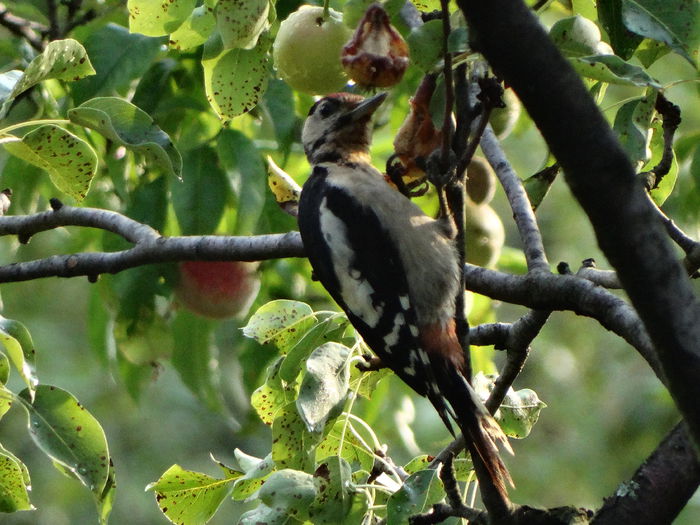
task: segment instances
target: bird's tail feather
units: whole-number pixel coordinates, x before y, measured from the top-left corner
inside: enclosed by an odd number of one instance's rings
[[[461,373],[453,367],[439,367],[435,372],[440,377],[436,377],[441,394],[451,407],[451,413],[455,418],[457,424],[468,442],[472,442],[476,451],[487,469],[493,482],[502,494],[507,494],[506,483],[515,486],[507,468],[501,458],[499,452],[499,445],[513,455],[513,451],[506,436],[498,424],[488,412],[477,394]],[[432,400],[442,418],[446,420],[445,404],[444,400]]]

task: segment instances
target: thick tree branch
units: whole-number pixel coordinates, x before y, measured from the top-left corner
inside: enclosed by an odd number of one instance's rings
[[[482,52],[497,74],[512,87],[523,103],[561,165],[572,191],[589,217],[603,252],[610,261],[653,341],[673,398],[688,423],[696,443],[700,443],[700,368],[700,304],[683,269],[676,259],[664,230],[645,194],[625,153],[577,74],[552,43],[541,24],[522,2],[511,0],[493,0],[489,2],[458,0],[458,4],[466,16],[475,48]]]
[[[637,525],[655,525],[661,523],[670,523],[679,513],[700,484],[700,464],[686,425],[682,421],[666,437],[659,446],[641,466],[630,480],[624,483],[617,489],[615,494],[606,499],[603,505],[597,512],[592,522],[597,525],[616,525],[622,523],[633,523]]]
[[[648,363],[661,380],[665,381],[656,352],[643,325],[634,309],[622,299],[589,281],[572,275],[555,275],[542,272],[523,276],[512,275],[472,265],[466,264],[465,271],[467,289],[491,298],[525,306],[537,310],[568,311],[595,319],[604,327],[621,337],[637,350]]]

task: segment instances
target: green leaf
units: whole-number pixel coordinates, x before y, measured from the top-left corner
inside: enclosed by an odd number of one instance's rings
[[[636,170],[638,170],[648,162],[652,154],[650,147],[652,135],[651,123],[655,112],[656,90],[650,90],[645,96],[625,103],[617,112],[613,128]]]
[[[265,108],[265,116],[273,126],[275,131],[275,135],[281,152],[286,155],[289,151],[295,139],[299,120],[296,115],[295,106],[294,93],[287,83],[279,79],[271,79],[269,83],[268,88],[259,107]]]
[[[107,525],[109,516],[112,510],[115,496],[116,496],[116,479],[114,467],[110,463],[108,478],[104,488],[99,495],[95,494],[95,501],[96,502],[100,525]]]
[[[256,311],[242,330],[245,336],[256,340],[261,344],[272,343],[279,349],[282,354],[286,354],[306,333],[317,322],[313,311],[309,305],[303,302],[287,300],[275,300],[264,305]]]
[[[349,388],[349,377],[348,360],[352,351],[346,346],[333,342],[329,342],[315,349],[306,362],[306,371],[300,387],[299,396],[296,402],[297,408],[309,431],[314,432],[322,432],[327,422],[338,415],[342,410]]]
[[[443,29],[441,20],[431,20],[413,29],[406,39],[409,45],[411,62],[424,72],[430,72],[442,58],[443,54]]]
[[[312,452],[322,435],[310,433],[297,410],[296,405],[293,401],[281,409],[277,414],[272,424],[272,459],[277,467],[295,469],[309,472],[313,466]]]
[[[9,378],[10,372],[10,363],[8,357],[4,353],[0,352],[0,386],[5,386]]]
[[[171,33],[169,40],[169,46],[180,51],[187,50],[194,48],[205,43],[212,33],[216,25],[216,20],[213,8],[203,4],[193,10],[189,16],[178,29]]]
[[[679,170],[679,165],[674,151],[671,167],[668,173],[664,175],[657,187],[650,191],[650,195],[653,201],[660,207],[670,195],[675,187],[678,178]],[[658,120],[654,125],[653,136],[651,142],[651,147],[652,155],[644,169],[651,169],[662,159],[664,145],[662,124]]]
[[[239,521],[239,525],[259,525],[263,524],[268,525],[301,525],[302,521],[291,518],[287,516],[286,509],[282,508],[271,508],[264,504],[261,504],[254,509],[243,514]]]
[[[550,30],[550,37],[566,57],[577,57],[597,55],[611,54],[610,47],[601,40],[601,34],[596,24],[592,21],[579,15],[562,19],[555,23]]]
[[[229,190],[228,180],[226,174],[219,165],[218,158],[214,149],[207,145],[186,151],[184,158],[184,176],[181,182],[172,185],[172,203],[183,235],[195,235],[210,234],[214,232],[219,224],[223,215]]]
[[[311,474],[290,469],[282,469],[269,477],[259,491],[258,498],[268,507],[284,511],[287,516],[302,520],[309,519],[309,505],[316,499],[317,490],[314,478]]]
[[[577,57],[569,59],[575,70],[585,77],[614,84],[661,88],[660,84],[650,76],[640,67],[629,64],[618,57],[614,55],[598,55],[600,56]]]
[[[535,392],[529,389],[523,389],[516,391],[510,388],[501,406],[495,416],[505,434],[510,437],[521,439],[527,437],[538,420],[541,409],[547,405],[540,400]]]
[[[258,149],[253,141],[237,130],[224,130],[219,135],[217,142],[217,151],[221,165],[226,172],[236,199],[236,217],[235,224],[228,232],[233,235],[252,235],[255,231],[264,207],[267,190],[267,170]]]
[[[3,143],[9,153],[47,171],[54,185],[60,190],[78,200],[82,200],[86,196],[97,168],[97,155],[88,143],[63,128],[49,123],[40,127],[28,133],[20,140]]]
[[[233,482],[236,478],[235,473],[222,479],[215,478],[202,473],[186,470],[176,464],[171,467],[155,482],[148,485],[146,489],[155,491],[156,500],[161,510],[171,522],[183,525],[204,525],[215,514],[219,507],[230,491]]]
[[[623,15],[622,0],[605,0],[607,1],[597,2],[597,9],[599,20],[609,37],[611,45],[616,55],[625,60],[629,59],[642,41],[642,37],[630,31],[623,22]]]
[[[166,2],[149,0],[128,0],[127,5],[129,12],[129,30],[134,33],[141,33],[148,36],[158,36],[165,35],[174,31],[186,20],[196,5],[196,0],[170,0]]]
[[[435,503],[441,500],[445,496],[436,469],[418,471],[411,475],[397,492],[391,495],[387,503],[387,525],[396,525],[407,523],[409,517],[426,511]]]
[[[302,369],[302,363],[311,353],[315,349],[328,339],[330,333],[336,331],[345,327],[348,322],[346,316],[339,314],[320,321],[307,331],[301,339],[290,349],[281,365],[279,373],[282,380],[287,381],[292,381],[296,379]]]
[[[218,351],[214,344],[213,337],[214,323],[180,309],[172,325],[173,338],[174,342],[171,362],[185,385],[202,401],[212,410],[220,410],[223,406],[220,388],[219,369],[213,365],[218,361]]]
[[[55,386],[38,385],[32,402],[31,393],[27,388],[18,395],[24,400],[29,416],[29,432],[36,445],[56,463],[62,466],[95,494],[101,496],[108,482],[110,471],[110,457],[105,433],[99,423],[78,401],[72,394]]]
[[[554,182],[558,173],[558,169],[544,169],[529,177],[523,181],[523,185],[526,191],[532,207],[535,212],[546,196],[551,186]]]
[[[245,470],[245,474],[235,480],[233,487],[232,498],[237,501],[244,500],[258,490],[273,471],[275,466],[272,458],[272,454],[268,454],[264,459],[258,461],[253,465],[250,463],[244,466],[241,456],[242,452],[237,448],[234,452],[240,466]],[[248,459],[252,457],[244,455]]]
[[[269,60],[268,51],[272,42],[271,37],[261,36],[256,46],[251,49],[235,49],[225,50],[220,39],[215,38],[211,39],[205,44],[202,62],[207,99],[214,110],[223,121],[228,121],[253,109],[258,103],[266,91],[269,73]]]
[[[435,10],[441,10],[441,4],[440,0],[410,0],[415,5],[418,10],[426,12],[431,12]]]
[[[466,481],[471,479],[471,474],[473,471],[473,465],[470,459],[464,458],[454,458],[453,463],[455,474],[455,479],[458,481]],[[434,458],[434,456],[424,455],[419,455],[407,463],[403,468],[408,474],[412,474],[422,470],[427,470]]]
[[[374,452],[366,447],[347,427],[348,422],[343,418],[336,420],[332,428],[316,448],[316,461],[320,462],[329,457],[336,456],[342,457],[346,462],[363,470],[370,471],[374,463]]]
[[[166,173],[180,177],[182,169],[182,158],[167,134],[154,124],[153,120],[149,115],[133,104],[123,99],[114,97],[103,97],[89,100],[77,107],[68,111],[68,117],[72,122],[95,130],[112,141],[144,156],[148,162],[159,168]]]
[[[69,85],[76,105],[100,94],[113,95],[115,91],[125,95],[132,85],[132,81],[141,77],[151,65],[152,61],[159,52],[163,41],[159,39],[136,34],[130,34],[126,28],[111,23],[91,33],[84,43],[97,74]]]
[[[6,82],[16,80],[9,94],[4,98],[4,102],[0,108],[0,119],[4,116],[14,98],[31,87],[42,81],[50,79],[56,79],[68,81],[73,81],[96,74],[85,49],[80,43],[72,39],[51,41],[42,53],[33,59],[22,75],[18,77],[16,72],[5,73]]]
[[[271,425],[277,415],[278,411],[296,398],[297,394],[296,383],[282,381],[279,375],[280,366],[284,358],[280,357],[268,368],[267,378],[265,383],[254,391],[251,397],[251,404],[263,422],[268,425]]]
[[[631,31],[642,36],[665,43],[675,52],[682,56],[697,68],[698,64],[700,41],[700,6],[696,0],[622,0],[622,18],[625,26]]]
[[[161,103],[166,103],[174,97],[172,86],[174,76],[180,69],[180,64],[175,60],[171,58],[164,58],[153,63],[144,74],[139,81],[135,89],[131,102],[149,115],[154,115]]]
[[[19,373],[21,377],[32,393],[33,393],[38,382],[35,365],[36,354],[34,345],[30,334],[26,327],[20,322],[0,316],[0,342],[6,350],[10,360]]]
[[[646,69],[648,68],[659,59],[670,52],[670,48],[662,43],[651,39],[644,39],[636,51],[635,55]]]
[[[270,8],[270,0],[218,0],[215,10],[216,26],[226,49],[237,48],[249,49],[255,46],[261,33],[269,27],[268,17]]]
[[[0,512],[7,513],[30,510],[34,508],[30,502],[28,493],[31,485],[27,468],[16,456],[0,446]]]
[[[10,410],[13,405],[15,400],[15,396],[13,392],[7,389],[4,385],[0,385],[0,418],[6,414]],[[7,358],[4,354],[0,353],[3,363],[8,366],[8,373],[9,371],[9,362]]]
[[[317,496],[309,508],[309,515],[311,520],[315,525],[345,523],[345,519],[351,509],[354,491],[351,490],[352,472],[349,464],[340,457],[331,457],[318,466],[314,474],[314,479],[317,489]]]

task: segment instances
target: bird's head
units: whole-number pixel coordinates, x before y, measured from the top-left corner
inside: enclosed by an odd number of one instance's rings
[[[324,162],[369,162],[369,146],[371,139],[371,131],[370,118],[386,97],[387,93],[381,93],[370,98],[348,93],[338,93],[326,96],[315,103],[310,110],[302,131],[302,141],[307,158],[312,165]]]

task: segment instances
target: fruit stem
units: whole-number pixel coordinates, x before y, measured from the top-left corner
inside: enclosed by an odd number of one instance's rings
[[[330,0],[324,0],[323,11],[323,16],[324,20],[328,18],[329,14],[330,6]]]

